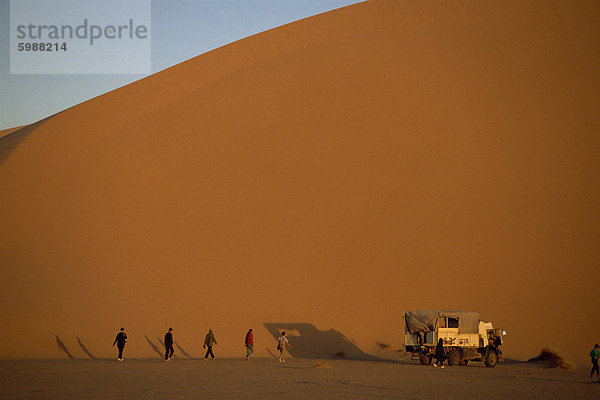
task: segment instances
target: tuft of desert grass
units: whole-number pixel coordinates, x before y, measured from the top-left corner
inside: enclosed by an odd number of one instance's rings
[[[390,345],[386,343],[381,342],[377,342],[378,349],[381,351],[392,351],[393,349],[394,348]]]
[[[549,348],[543,348],[541,351],[539,356],[529,359],[528,362],[539,362],[544,363],[547,368],[558,368],[567,370],[571,370],[572,366],[569,364],[560,356],[553,350]]]
[[[331,368],[331,364],[330,366],[326,361],[323,361],[313,366],[313,368]]]

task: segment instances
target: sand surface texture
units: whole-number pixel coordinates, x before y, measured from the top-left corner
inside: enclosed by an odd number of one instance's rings
[[[130,337],[126,355],[144,358],[154,354],[144,335],[156,343],[171,325],[180,346],[197,357],[205,333],[213,327],[218,341],[217,356],[238,356],[247,329],[256,330],[257,356],[266,357],[275,340],[266,324],[292,323],[323,332],[334,329],[342,339],[329,347],[318,341],[311,344],[328,357],[341,351],[337,344],[352,343],[364,353],[373,353],[379,341],[399,348],[403,341],[402,311],[414,309],[450,309],[474,311],[508,331],[505,356],[526,359],[548,345],[572,362],[583,364],[600,331],[598,313],[600,190],[600,112],[600,3],[596,1],[371,1],[322,14],[241,40],[79,105],[0,138],[0,280],[1,358],[60,358],[56,334],[76,358],[86,357],[77,339],[96,357],[114,357],[110,343],[122,325]],[[344,385],[346,364],[328,372],[311,370],[309,374],[342,374],[329,383],[343,392],[367,391],[360,386]],[[298,387],[310,387],[290,369],[284,378]],[[467,370],[483,382],[498,371]],[[364,364],[370,368],[396,371],[395,366]],[[155,368],[139,361],[139,368]]]
[[[569,371],[553,370],[522,365],[503,365],[493,369],[477,366],[437,368],[426,366],[379,362],[327,360],[326,367],[316,367],[322,360],[289,360],[283,365],[272,359],[256,359],[249,363],[241,359],[218,359],[214,361],[194,360],[178,360],[166,365],[162,361],[143,359],[128,359],[121,363],[105,360],[70,361],[64,360],[1,361],[2,384],[0,395],[4,399],[255,399],[483,399],[596,399],[600,389],[600,381],[589,379],[585,371]]]

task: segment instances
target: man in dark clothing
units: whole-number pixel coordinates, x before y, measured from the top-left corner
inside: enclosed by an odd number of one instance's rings
[[[441,367],[442,368],[444,368],[443,363],[446,358],[445,353],[443,340],[444,339],[440,338],[436,346],[435,356],[436,356],[437,361]],[[436,363],[433,363],[434,367],[437,367]]]
[[[127,340],[127,336],[124,331],[124,328],[121,328],[119,333],[117,335],[114,342],[113,343],[113,347],[116,343],[119,351],[118,357],[118,361],[123,361],[123,350],[125,346],[125,344]]]
[[[217,345],[217,342],[213,333],[212,329],[209,329],[209,331],[206,336],[205,339],[203,347],[204,348],[208,347],[206,354],[204,359],[207,360],[209,356],[209,354],[214,361],[215,357],[212,350],[213,345]]]
[[[165,360],[166,362],[170,361],[172,357],[174,352],[173,345],[173,338],[172,333],[173,329],[169,328],[167,334],[166,332],[164,339],[165,349]]]

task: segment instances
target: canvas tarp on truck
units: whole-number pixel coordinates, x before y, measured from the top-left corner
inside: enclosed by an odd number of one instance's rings
[[[414,334],[420,332],[432,332],[438,329],[438,317],[449,317],[458,319],[458,333],[470,334],[479,332],[479,314],[474,312],[452,311],[426,311],[419,310],[415,311],[409,311],[405,312],[405,319],[406,331],[411,334]]]

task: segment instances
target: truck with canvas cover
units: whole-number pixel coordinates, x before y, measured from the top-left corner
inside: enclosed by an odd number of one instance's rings
[[[465,365],[470,361],[483,361],[487,367],[494,367],[497,363],[502,361],[501,348],[506,331],[494,328],[492,323],[480,320],[479,313],[459,311],[429,311],[417,310],[404,312],[405,332],[405,345],[406,351],[419,358],[421,364],[427,365],[431,363],[435,353],[435,349],[439,339],[443,339],[445,352],[450,365]]]

